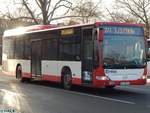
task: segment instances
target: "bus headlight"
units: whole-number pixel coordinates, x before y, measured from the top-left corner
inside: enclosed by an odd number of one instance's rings
[[[106,76],[96,76],[96,80],[111,80]]]
[[[144,75],[143,74],[142,79],[146,79],[148,78]]]

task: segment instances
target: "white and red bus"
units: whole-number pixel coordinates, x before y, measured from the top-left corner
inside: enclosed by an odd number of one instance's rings
[[[146,61],[145,42],[144,34],[143,25],[139,24],[115,23],[109,22],[97,22],[93,24],[80,25],[76,25],[63,27],[58,27],[49,25],[33,26],[8,30],[4,32],[3,43],[2,70],[4,74],[11,75],[22,81],[38,78],[38,79],[51,81],[58,82],[63,84],[64,88],[70,88],[72,84],[89,86],[92,87],[113,87],[117,85],[141,85],[146,84],[147,68]]]

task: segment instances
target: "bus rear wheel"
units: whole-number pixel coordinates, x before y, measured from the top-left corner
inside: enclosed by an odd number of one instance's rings
[[[16,73],[16,77],[20,82],[24,82],[25,80],[26,79],[22,77],[22,69],[20,65],[18,67],[17,65]]]
[[[62,80],[63,84],[63,88],[68,90],[71,89],[72,85],[72,79],[71,72],[67,71],[66,71],[63,76],[63,82]]]

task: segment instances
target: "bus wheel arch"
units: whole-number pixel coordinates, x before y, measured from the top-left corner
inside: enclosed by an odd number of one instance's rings
[[[68,90],[71,89],[72,83],[72,74],[71,70],[69,66],[64,66],[61,71],[61,82],[63,86],[63,88]]]

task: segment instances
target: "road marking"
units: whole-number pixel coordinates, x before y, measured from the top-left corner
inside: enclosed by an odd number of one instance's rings
[[[112,98],[100,96],[92,95],[84,93],[77,92],[73,91],[69,91],[63,90],[68,93],[68,92],[74,94],[85,96],[96,98],[103,99],[105,100],[118,102],[126,104],[132,104],[132,105],[136,103],[124,100],[121,100]]]

